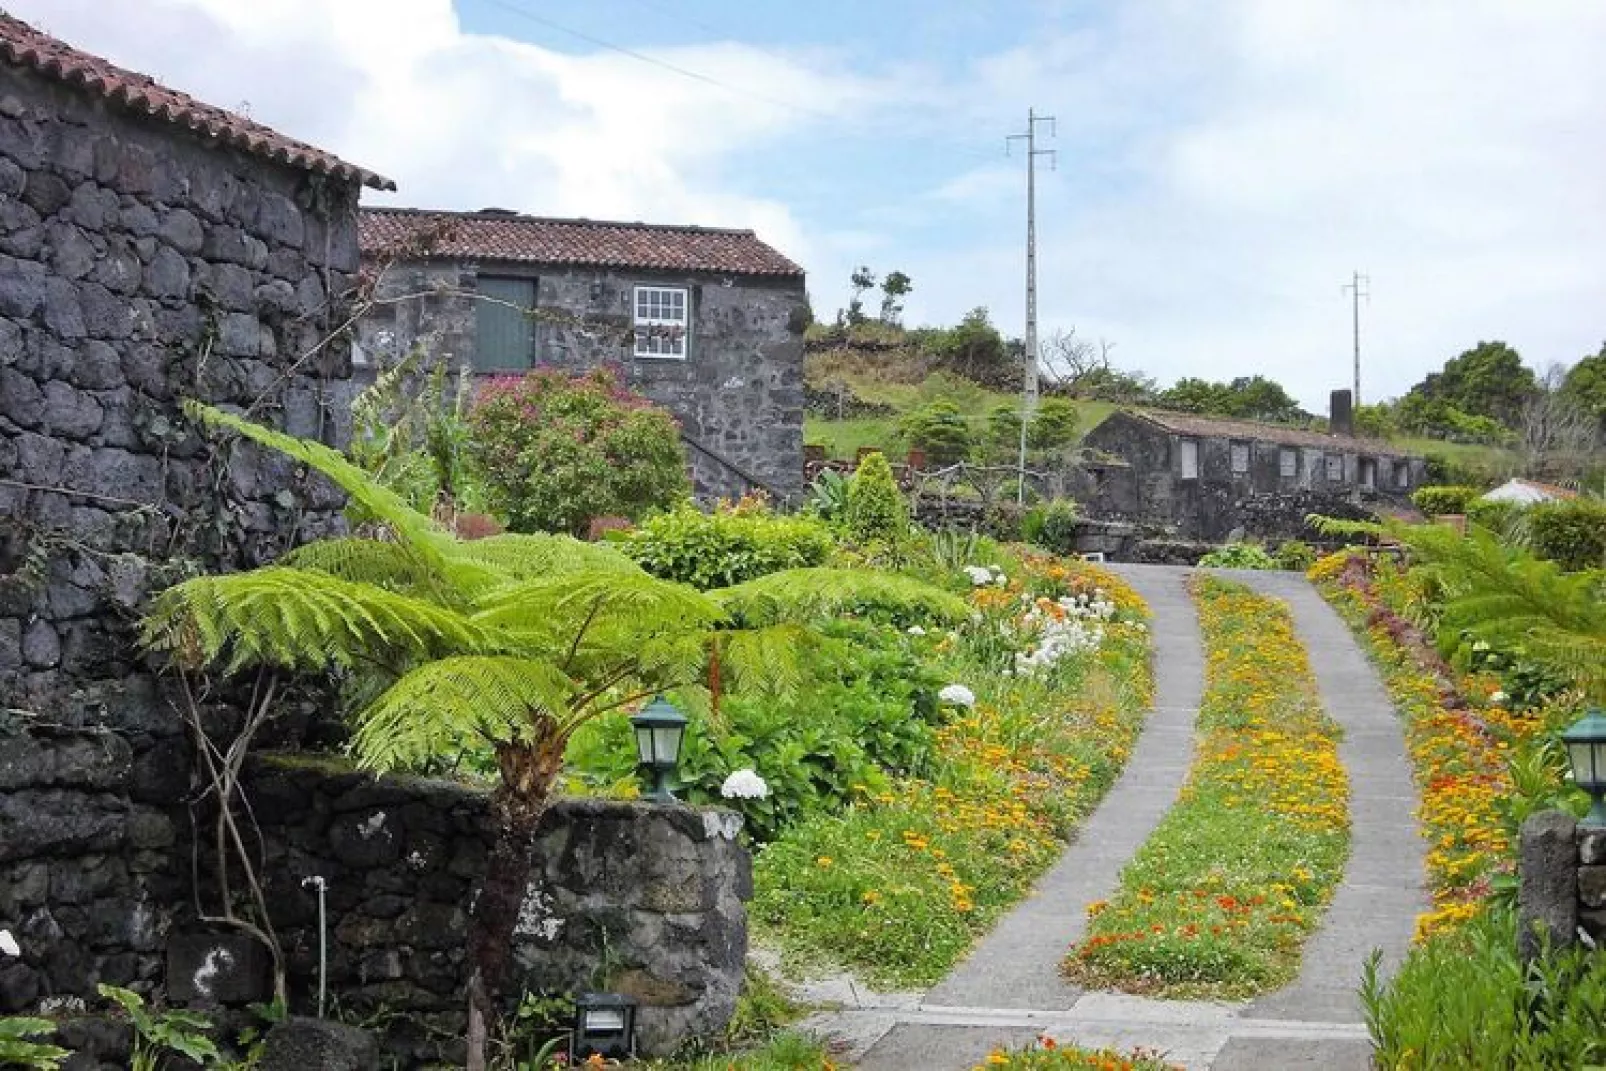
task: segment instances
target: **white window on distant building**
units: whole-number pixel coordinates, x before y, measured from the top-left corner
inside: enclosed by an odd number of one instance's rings
[[[1362,487],[1368,489],[1376,489],[1376,460],[1372,458],[1360,458],[1358,464],[1359,483]]]
[[[1280,476],[1287,478],[1292,478],[1298,476],[1298,453],[1296,449],[1289,447],[1280,447],[1279,452],[1279,458]]]
[[[1180,474],[1182,479],[1189,480],[1198,478],[1199,460],[1199,442],[1195,439],[1184,438],[1180,440]]]
[[[634,289],[635,356],[645,358],[686,359],[690,326],[688,293],[687,289],[639,286]]]
[[[1327,480],[1331,483],[1342,483],[1344,479],[1344,457],[1340,454],[1328,454],[1325,459]]]
[[[1396,488],[1404,490],[1409,488],[1411,481],[1410,466],[1408,460],[1400,459],[1393,462],[1394,483]]]
[[[1250,465],[1250,443],[1233,441],[1230,446],[1231,471],[1235,475],[1248,474]]]

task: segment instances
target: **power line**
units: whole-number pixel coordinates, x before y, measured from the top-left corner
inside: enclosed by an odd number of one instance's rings
[[[1006,136],[1006,156],[1015,140],[1026,141],[1027,186],[1026,283],[1026,315],[1024,345],[1022,411],[1017,488],[1017,501],[1023,504],[1027,434],[1027,426],[1037,404],[1039,392],[1038,373],[1035,189],[1035,169],[1037,156],[1049,156],[1052,166],[1057,166],[1057,151],[1036,149],[1036,131],[1039,123],[1049,123],[1050,136],[1057,136],[1057,126],[1053,116],[1037,116],[1034,109],[1029,109],[1026,133]]]

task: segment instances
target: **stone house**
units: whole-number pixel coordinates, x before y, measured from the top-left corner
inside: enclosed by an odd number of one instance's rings
[[[419,345],[434,359],[489,376],[549,366],[578,372],[604,363],[618,366],[628,385],[669,410],[680,422],[695,489],[701,498],[734,497],[760,487],[782,502],[800,495],[803,484],[803,329],[807,319],[803,270],[749,231],[533,217],[495,209],[467,213],[367,207],[360,212],[363,269],[377,278],[376,294],[357,325],[360,358],[369,368],[392,365]]]
[[[186,902],[188,859],[175,851],[186,827],[182,799],[191,789],[187,742],[171,679],[150,673],[138,649],[136,622],[149,594],[187,572],[247,567],[340,524],[341,497],[327,484],[247,446],[216,447],[195,434],[178,404],[187,397],[237,408],[298,434],[337,443],[349,397],[349,352],[330,332],[343,321],[358,265],[356,208],[361,187],[389,188],[390,181],[243,117],[196,100],[0,14],[0,924],[24,946],[21,958],[0,957],[0,1016],[30,1007],[41,996],[94,998],[94,985],[159,979],[173,906]]]
[[[1381,443],[1341,431],[1330,433],[1267,424],[1151,410],[1114,412],[1084,437],[1083,447],[1116,460],[1118,478],[1110,488],[1097,490],[1087,504],[1090,513],[1164,525],[1184,539],[1220,541],[1234,531],[1266,539],[1309,537],[1302,519],[1312,511],[1354,515],[1358,509],[1409,508],[1409,494],[1425,481],[1425,460]],[[1347,392],[1337,392],[1333,425],[1343,430],[1347,422]]]

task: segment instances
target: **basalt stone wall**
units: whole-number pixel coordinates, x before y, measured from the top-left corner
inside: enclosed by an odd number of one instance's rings
[[[338,525],[340,500],[332,488],[274,456],[240,445],[214,447],[197,434],[179,410],[185,396],[233,407],[298,434],[338,442],[348,401],[349,348],[317,345],[346,314],[343,298],[357,270],[356,189],[194,138],[174,126],[121,111],[98,97],[0,65],[0,927],[15,933],[25,954],[0,963],[0,1015],[33,1008],[44,1000],[92,996],[96,981],[156,985],[172,906],[185,900],[188,863],[173,854],[181,800],[191,787],[186,738],[162,682],[148,673],[137,653],[134,624],[151,591],[191,572],[250,566]]]
[[[1524,959],[1534,958],[1546,947],[1563,948],[1585,943],[1598,950],[1606,939],[1606,829],[1581,825],[1569,814],[1553,810],[1531,815],[1521,826],[1518,848],[1518,950]]]
[[[803,280],[577,268],[497,263],[498,275],[524,274],[536,279],[537,312],[528,365],[581,371],[607,364],[621,368],[629,386],[668,410],[678,419],[688,440],[688,460],[695,489],[701,498],[737,498],[760,482],[784,500],[797,500],[803,489],[803,332],[806,304]],[[391,365],[421,342],[433,357],[456,366],[472,362],[476,340],[476,286],[479,264],[420,261],[390,265],[379,280],[378,301],[359,323],[360,346],[369,359]],[[686,360],[634,358],[631,297],[636,285],[685,287],[690,295],[692,323]]]
[[[406,1065],[462,1058],[468,914],[491,841],[485,793],[453,783],[341,774],[268,757],[252,766],[247,791],[266,837],[264,875],[276,929],[285,947],[294,1005],[309,1007],[318,981],[318,901],[311,877],[326,881],[329,987],[349,1014],[388,1013],[387,1049]],[[558,799],[546,817],[516,939],[514,992],[564,994],[596,989],[630,994],[640,1000],[640,1043],[647,1053],[664,1053],[689,1036],[716,1034],[730,1018],[743,975],[747,930],[743,901],[751,895],[751,856],[736,840],[741,818],[727,811],[583,799]],[[209,946],[190,943],[186,962],[203,967]],[[175,963],[175,976],[192,973]]]

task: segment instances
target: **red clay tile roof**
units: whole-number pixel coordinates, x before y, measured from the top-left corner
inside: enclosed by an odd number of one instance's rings
[[[1130,414],[1180,434],[1202,437],[1222,437],[1324,449],[1340,448],[1346,451],[1386,457],[1404,457],[1415,456],[1380,441],[1250,421],[1222,419],[1191,414],[1151,410],[1133,410]]]
[[[515,261],[545,264],[710,272],[777,277],[803,276],[803,269],[748,231],[634,223],[532,217],[501,210],[458,212],[363,207],[359,217],[360,246],[365,257],[415,259],[434,257]]]
[[[255,121],[199,101],[184,93],[162,86],[147,76],[121,68],[100,57],[79,50],[0,11],[0,59],[107,100],[139,116],[169,123],[218,142],[289,166],[363,184],[376,189],[396,189],[391,180],[351,164],[328,153],[285,136]]]

